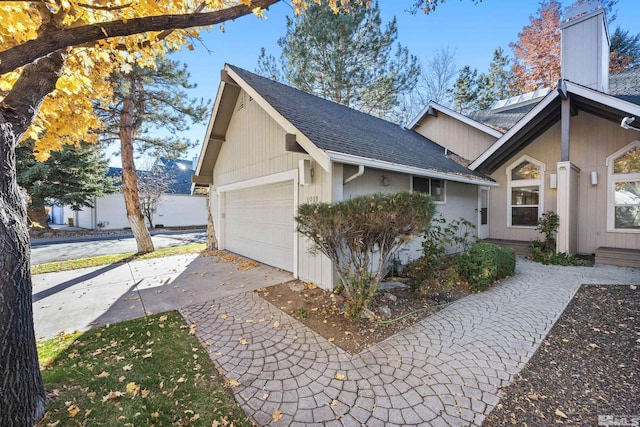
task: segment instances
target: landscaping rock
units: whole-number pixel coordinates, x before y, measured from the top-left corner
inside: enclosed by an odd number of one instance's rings
[[[388,306],[384,305],[378,308],[378,311],[381,316],[386,319],[390,318],[392,314],[391,310]]]

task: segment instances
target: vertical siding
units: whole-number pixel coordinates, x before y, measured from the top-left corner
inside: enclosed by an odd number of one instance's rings
[[[496,141],[496,138],[468,125],[441,112],[438,112],[438,116],[424,118],[422,123],[414,129],[416,132],[434,141],[466,159],[473,161]]]
[[[403,174],[385,171],[377,169],[366,168],[363,175],[343,185],[343,198],[344,200],[363,195],[378,193],[394,193],[400,191],[406,191],[410,190],[410,175]],[[343,165],[343,180],[353,176],[358,170],[357,166],[347,165]],[[382,175],[386,178],[386,186],[382,184]]]
[[[570,147],[570,161],[581,170],[578,175],[578,208],[575,213],[578,217],[577,226],[577,253],[594,253],[598,247],[636,248],[640,247],[640,233],[615,233],[607,232],[607,192],[608,188],[606,158],[638,138],[635,132],[621,128],[618,123],[613,123],[580,110],[578,115],[571,118]],[[491,175],[501,186],[490,190],[490,238],[530,241],[541,236],[535,230],[507,227],[507,182],[506,169],[521,156],[526,154],[545,164],[547,169],[544,175],[544,210],[551,209],[555,211],[557,192],[549,187],[549,175],[556,172],[556,165],[560,158],[560,124],[558,123],[525,148],[515,155]],[[592,186],[590,180],[590,175],[594,170],[598,175],[598,185]]]
[[[285,130],[242,90],[226,134],[226,140],[222,145],[214,170],[214,182],[220,186],[266,176],[298,168],[298,162],[302,159],[310,159],[309,155],[285,151]],[[311,282],[326,288],[332,288],[333,282],[332,266],[328,259],[322,255],[314,255],[310,253],[310,245],[308,239],[298,236],[298,274],[300,279]],[[314,175],[312,184],[298,187],[298,203],[327,202],[332,200],[331,174],[327,173],[318,164],[313,164]],[[211,204],[213,219],[217,222],[219,203],[217,198],[211,197]],[[244,108],[239,107],[243,102]],[[217,227],[218,233],[222,232]]]

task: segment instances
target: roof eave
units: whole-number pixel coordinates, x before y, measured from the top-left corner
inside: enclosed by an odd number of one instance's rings
[[[413,175],[427,177],[442,179],[463,183],[486,186],[499,186],[499,184],[489,178],[485,179],[451,173],[441,172],[433,170],[420,168],[391,162],[343,153],[332,151],[326,151],[327,155],[332,162],[360,165],[367,167]]]

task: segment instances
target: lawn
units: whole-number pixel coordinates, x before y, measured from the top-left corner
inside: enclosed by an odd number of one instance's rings
[[[206,244],[195,244],[158,249],[153,252],[145,254],[128,253],[107,255],[77,259],[37,265],[31,266],[31,274],[37,274],[73,270],[83,268],[107,265],[118,263],[157,258],[175,255],[186,254],[200,253],[206,249]]]
[[[251,423],[233,398],[225,381],[193,334],[195,330],[187,325],[177,312],[168,312],[70,335],[63,336],[37,343],[43,378],[49,399],[45,416],[38,426],[104,426],[108,425],[137,426],[251,426]]]

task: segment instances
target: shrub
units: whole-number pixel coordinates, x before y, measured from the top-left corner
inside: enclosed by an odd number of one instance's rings
[[[557,253],[553,250],[545,249],[542,247],[533,245],[528,252],[530,252],[529,259],[547,265],[576,266],[582,266],[589,265],[588,263],[565,252]]]
[[[557,232],[559,225],[559,215],[551,210],[547,210],[538,220],[537,226],[536,230],[545,236],[545,240],[542,242],[544,249],[549,250],[555,252],[556,248],[556,238]]]
[[[423,255],[406,266],[408,276],[413,279],[412,285],[416,291],[424,295],[435,295],[453,290],[457,287],[458,278],[452,279],[454,273],[441,270],[447,249],[451,249],[456,252],[461,251],[466,251],[478,240],[474,232],[475,228],[473,224],[462,218],[453,221],[444,227],[445,219],[440,215],[433,219],[430,226],[423,235],[422,249]],[[445,270],[456,267],[448,266]]]
[[[457,266],[460,275],[468,281],[473,292],[484,290],[499,279],[513,275],[515,268],[515,253],[512,249],[502,248],[486,242],[480,242],[471,247],[468,252],[463,253],[457,257]]]
[[[334,204],[321,203],[300,205],[296,219],[299,232],[309,238],[313,243],[313,250],[324,254],[331,260],[343,286],[349,312],[357,322],[362,312],[368,305],[376,291],[379,283],[387,274],[392,256],[414,235],[420,234],[429,226],[435,210],[435,205],[429,195],[421,193],[400,192],[392,194],[377,194],[358,197]]]

